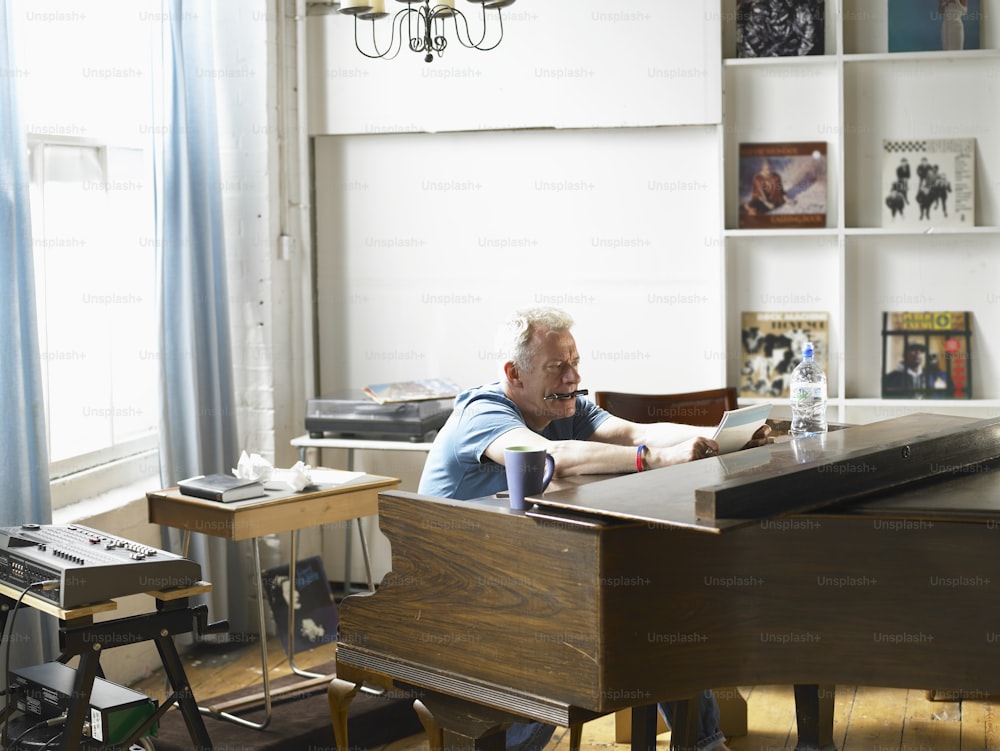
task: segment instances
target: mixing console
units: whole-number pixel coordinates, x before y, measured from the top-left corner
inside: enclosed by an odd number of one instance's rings
[[[51,525],[25,524],[18,527],[0,527],[0,582],[19,591],[30,586],[33,594],[68,609],[132,594],[189,586],[201,580],[201,569],[198,563],[169,552],[110,535],[81,525]]]

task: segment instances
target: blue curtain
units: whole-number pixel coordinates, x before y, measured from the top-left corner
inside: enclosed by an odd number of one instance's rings
[[[30,220],[29,181],[26,140],[20,120],[17,96],[17,76],[8,73],[18,70],[14,56],[10,4],[4,0],[0,14],[0,67],[5,72],[0,77],[0,351],[4,360],[0,372],[0,451],[5,469],[3,499],[0,505],[0,526],[15,526],[26,522],[51,523],[48,462],[35,301],[33,254]],[[18,639],[16,659],[21,664],[38,663],[52,646],[36,638]],[[41,634],[37,611],[18,615],[19,632]]]
[[[187,477],[215,472],[230,472],[239,460],[232,367],[214,78],[204,73],[214,69],[210,6],[202,2],[164,1],[165,30],[162,89],[157,94],[162,103],[162,140],[157,151],[158,197],[160,325],[161,401],[160,437],[161,479],[166,488]],[[228,618],[234,630],[243,630],[248,600],[240,547],[218,538],[195,534],[189,555],[203,565],[203,576],[213,584],[211,618]]]

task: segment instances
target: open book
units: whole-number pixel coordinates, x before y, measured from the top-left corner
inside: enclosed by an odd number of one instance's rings
[[[712,438],[719,443],[719,449],[721,454],[729,453],[740,449],[751,439],[753,435],[765,422],[771,411],[772,405],[769,401],[733,410],[725,411],[717,429]]]

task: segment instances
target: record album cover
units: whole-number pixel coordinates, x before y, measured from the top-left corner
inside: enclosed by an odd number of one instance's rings
[[[981,48],[980,29],[982,18],[981,0],[888,0],[888,52],[896,52],[973,50]]]
[[[826,226],[827,202],[827,144],[823,142],[781,142],[777,143],[743,143],[739,145],[739,228],[820,228]]]
[[[320,557],[316,556],[296,562],[296,585],[291,587],[288,564],[263,571],[262,579],[280,639],[287,653],[289,644],[289,603],[292,603],[294,614],[294,647],[296,652],[307,650],[320,644],[337,641],[338,615],[332,591]]]
[[[883,140],[882,180],[883,186],[882,226],[898,228],[967,227],[975,226],[975,138],[944,138],[943,139]]]
[[[808,341],[813,342],[816,362],[822,369],[827,370],[829,316],[827,312],[751,311],[741,313],[741,363],[739,395],[743,397],[775,398],[788,397],[791,373],[801,360],[803,346]]]
[[[434,400],[455,397],[463,388],[448,378],[426,378],[418,380],[371,384],[364,388],[365,393],[380,404],[414,401]]]
[[[823,55],[825,50],[824,0],[738,0],[736,14],[736,45],[738,58],[746,58]]]
[[[916,312],[883,312],[882,398],[943,399],[972,399],[971,337],[972,333],[972,316],[970,312],[920,311]]]

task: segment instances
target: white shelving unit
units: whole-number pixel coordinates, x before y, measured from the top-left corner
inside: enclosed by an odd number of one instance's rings
[[[826,0],[825,56],[737,59],[735,48],[736,0],[722,0],[722,127],[725,197],[723,238],[727,333],[729,383],[739,383],[740,312],[750,310],[826,311],[830,314],[828,374],[831,421],[865,423],[919,411],[986,417],[1000,416],[1000,104],[1000,12],[984,0],[980,51],[887,53],[888,16],[886,0]],[[976,139],[976,226],[967,230],[900,231],[881,227],[882,185],[881,149],[883,138],[938,138],[971,137]],[[973,314],[972,400],[881,400],[882,310],[970,310]],[[738,225],[738,147],[741,142],[826,141],[828,145],[828,221],[825,229],[739,230]]]

